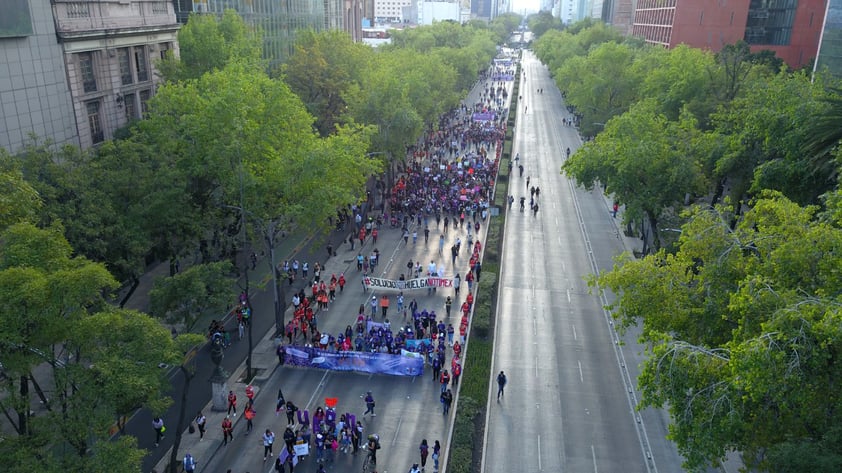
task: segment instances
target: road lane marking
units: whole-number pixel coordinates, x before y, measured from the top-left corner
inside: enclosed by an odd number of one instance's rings
[[[580,382],[582,383],[584,382],[583,378],[583,374],[581,362],[580,360],[577,360],[580,377]]]
[[[542,436],[538,435],[537,444],[537,448],[538,452],[537,455],[538,471],[543,471],[542,465],[541,452],[541,437]]]
[[[398,437],[400,433],[401,428],[403,419],[403,416],[400,416],[398,420],[398,424],[393,438],[390,446],[394,446]]]
[[[571,299],[570,290],[568,289],[566,290],[567,298],[568,303],[571,303]]]
[[[575,330],[575,325],[571,325],[573,332],[574,340],[578,340],[577,335],[576,328]]]
[[[592,455],[593,460],[594,472],[596,473],[598,472],[596,456],[595,455],[595,449],[593,445],[591,445]]]

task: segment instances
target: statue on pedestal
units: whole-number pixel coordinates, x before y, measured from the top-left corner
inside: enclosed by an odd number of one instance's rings
[[[209,380],[212,384],[212,411],[227,411],[227,398],[228,390],[227,383],[228,375],[222,367],[221,363],[224,358],[224,351],[221,341],[215,341],[211,348],[211,359],[215,365],[215,369],[213,374]]]

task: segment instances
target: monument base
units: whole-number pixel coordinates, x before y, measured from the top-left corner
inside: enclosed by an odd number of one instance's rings
[[[229,389],[226,382],[212,382],[212,411],[219,412],[227,411],[228,407],[228,403],[227,398]]]

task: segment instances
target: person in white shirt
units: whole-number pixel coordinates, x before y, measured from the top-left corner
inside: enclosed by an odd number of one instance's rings
[[[267,452],[269,457],[273,456],[272,447],[275,439],[275,435],[270,429],[266,429],[263,435],[264,453],[264,462],[267,457]]]

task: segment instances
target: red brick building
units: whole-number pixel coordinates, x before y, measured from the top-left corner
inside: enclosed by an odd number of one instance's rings
[[[718,51],[724,46],[744,39],[754,51],[767,49],[773,51],[791,67],[801,67],[816,57],[823,22],[828,0],[638,0],[633,18],[632,35],[642,37],[648,42],[672,47],[683,43],[694,47]]]

